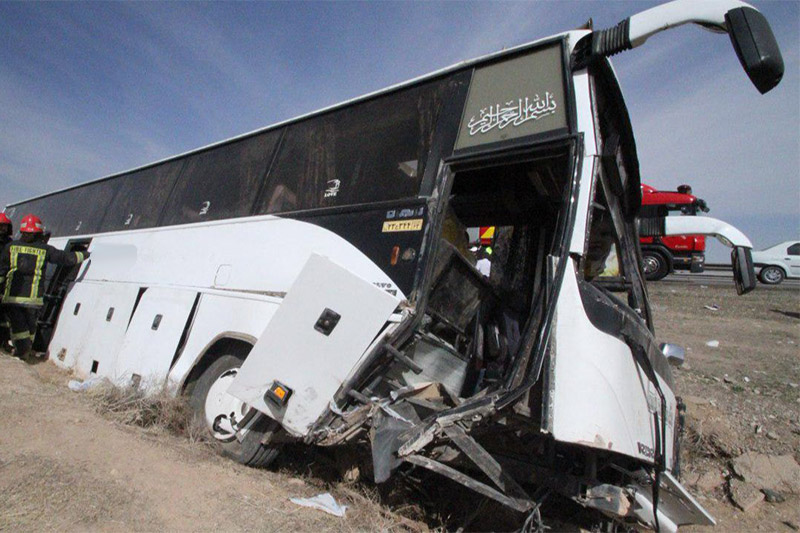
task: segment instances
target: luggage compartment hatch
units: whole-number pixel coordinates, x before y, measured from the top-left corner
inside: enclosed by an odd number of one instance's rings
[[[322,256],[312,255],[288,292],[283,302],[254,346],[227,392],[278,421],[291,433],[305,437],[313,423],[324,413],[335,394],[401,301]],[[285,403],[266,400],[265,395],[275,383],[290,390]]]

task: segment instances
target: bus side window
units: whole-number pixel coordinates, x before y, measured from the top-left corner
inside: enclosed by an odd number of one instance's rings
[[[419,192],[420,184],[433,137],[433,130],[448,82],[440,80],[406,90],[400,93],[364,101],[349,108],[310,118],[288,126],[268,177],[265,189],[255,209],[256,214],[272,213],[370,203],[416,197]]]
[[[116,231],[126,229],[137,229],[148,228],[156,226],[165,204],[180,171],[183,167],[183,159],[164,162],[152,167],[132,172],[113,179],[119,182],[119,188],[115,197],[110,203],[100,228],[101,231]]]
[[[609,206],[605,200],[599,182],[597,192],[592,207],[590,225],[583,265],[584,278],[588,281],[598,278],[622,278],[622,273],[619,258],[620,258],[619,241],[614,225]]]
[[[251,214],[255,198],[262,184],[281,134],[281,130],[272,130],[237,140],[187,156],[182,170],[167,201],[161,224],[169,225],[247,216]]]

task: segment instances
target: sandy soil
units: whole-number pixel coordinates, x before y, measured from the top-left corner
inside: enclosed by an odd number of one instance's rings
[[[126,426],[98,413],[90,396],[67,390],[68,375],[48,363],[31,366],[0,353],[0,531],[167,531],[210,530],[237,531],[386,530],[426,528],[423,523],[411,521],[375,502],[369,487],[356,489],[318,476],[310,463],[318,460],[311,453],[276,471],[251,470],[219,457],[206,445],[162,432]],[[800,387],[800,292],[795,290],[762,290],[737,298],[731,287],[693,287],[669,282],[650,286],[658,340],[685,345],[688,364],[677,372],[680,391],[689,406],[689,441],[684,452],[685,482],[691,486],[703,474],[719,475],[717,486],[692,486],[692,490],[719,521],[717,531],[744,530],[791,531],[789,524],[800,524],[800,500],[791,494],[783,504],[761,503],[745,514],[731,504],[724,479],[730,475],[729,460],[746,449],[771,454],[790,454],[800,461]],[[339,501],[350,506],[345,520],[295,506],[287,498],[313,495],[330,489]],[[394,501],[394,510],[415,504]],[[718,339],[719,348],[707,347],[706,342]],[[427,516],[428,526],[437,520]]]
[[[91,399],[82,393],[72,393],[66,386],[69,376],[49,363],[30,366],[2,353],[0,363],[0,531],[281,531],[401,529],[403,522],[399,517],[387,517],[387,512],[362,494],[341,486],[332,488],[337,501],[350,505],[345,520],[289,503],[288,498],[311,496],[329,489],[320,480],[305,478],[301,472],[271,472],[243,467],[216,455],[208,446],[174,436],[121,425],[97,414]]]

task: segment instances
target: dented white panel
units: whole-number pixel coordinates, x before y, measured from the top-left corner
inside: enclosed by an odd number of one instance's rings
[[[314,254],[310,258],[246,360],[228,392],[279,421],[290,433],[300,436],[307,434],[312,424],[324,413],[333,397],[372,341],[382,329],[399,303],[398,299],[324,257]],[[286,406],[282,407],[264,400],[264,394],[276,380],[293,390]],[[325,309],[330,309],[341,317],[329,336],[317,331],[315,325]]]
[[[140,388],[148,390],[156,390],[163,384],[197,295],[194,291],[159,288],[151,288],[146,290],[137,306],[122,343],[114,372],[114,381],[120,385],[130,385],[133,374],[139,375]]]
[[[579,293],[574,269],[567,268],[560,294],[555,334],[557,350],[553,375],[552,398],[553,435],[558,440],[613,451],[651,462],[655,448],[655,430],[652,413],[661,410],[656,390],[636,363],[629,347],[622,341],[597,329],[586,316]],[[668,414],[666,455],[667,465],[672,465],[675,398],[673,391],[662,380],[661,387],[666,397]]]

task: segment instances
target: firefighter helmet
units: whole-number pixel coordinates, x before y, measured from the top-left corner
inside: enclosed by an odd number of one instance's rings
[[[20,232],[25,233],[30,233],[39,234],[43,232],[43,228],[44,226],[41,220],[36,216],[32,214],[29,214],[22,218],[20,228]]]
[[[0,213],[0,224],[4,224],[11,225],[12,223],[5,213]]]

